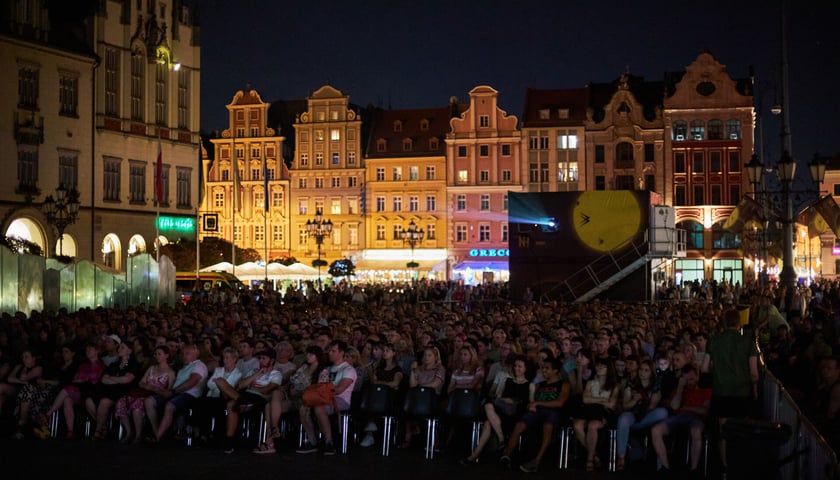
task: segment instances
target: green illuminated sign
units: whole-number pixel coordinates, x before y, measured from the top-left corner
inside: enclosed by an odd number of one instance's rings
[[[184,232],[194,232],[195,228],[195,219],[191,217],[178,217],[162,216],[158,218],[158,228],[162,231],[166,230]]]

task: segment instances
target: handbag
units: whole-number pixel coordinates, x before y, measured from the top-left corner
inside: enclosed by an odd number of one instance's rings
[[[332,382],[320,382],[309,385],[304,389],[302,398],[304,405],[311,407],[329,405],[335,406],[335,387]]]

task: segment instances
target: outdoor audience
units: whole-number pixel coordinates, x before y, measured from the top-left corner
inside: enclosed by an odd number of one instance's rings
[[[73,439],[80,420],[91,421],[94,439],[116,437],[114,417],[123,423],[123,442],[139,443],[147,427],[149,443],[180,435],[182,425],[192,425],[210,442],[209,420],[227,418],[224,447],[231,454],[239,443],[240,415],[264,412],[266,436],[256,443],[255,453],[275,453],[281,419],[301,421],[307,438],[297,452],[335,454],[335,437],[332,418],[338,411],[357,409],[361,393],[370,384],[387,385],[400,398],[413,386],[433,388],[442,411],[447,393],[459,388],[480,391],[485,425],[478,446],[461,463],[471,464],[493,456],[528,473],[539,470],[560,429],[572,428],[576,465],[587,470],[602,469],[604,428],[617,429],[617,470],[623,470],[640,457],[632,454],[639,436],[649,435],[659,469],[699,467],[703,432],[721,439],[722,419],[752,416],[762,364],[766,365],[800,403],[801,408],[835,447],[840,441],[840,283],[821,280],[788,292],[781,288],[708,282],[677,286],[663,283],[653,303],[510,301],[506,283],[466,287],[453,282],[421,280],[415,284],[349,285],[343,282],[320,290],[311,284],[275,291],[207,292],[193,296],[187,305],[106,308],[0,315],[0,432],[17,436],[43,436],[48,417],[59,414],[62,438]],[[318,381],[335,385],[335,404],[310,406],[303,403],[303,389]],[[401,448],[411,447],[423,424],[415,419],[400,421]],[[361,445],[375,444],[376,419],[358,416]],[[689,462],[669,455],[669,443],[678,438],[692,438]],[[484,450],[491,439],[496,441],[495,456]],[[520,445],[520,435],[538,439]],[[717,449],[725,466],[724,445]]]

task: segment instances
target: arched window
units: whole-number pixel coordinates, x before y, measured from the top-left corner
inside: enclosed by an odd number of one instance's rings
[[[741,137],[741,121],[734,119],[730,119],[726,121],[726,138],[730,140],[739,140]]]
[[[704,241],[704,229],[701,223],[691,220],[686,220],[677,224],[677,228],[682,229],[686,231],[686,249],[702,249]]]
[[[672,140],[677,141],[685,141],[687,138],[687,123],[682,120],[678,120],[673,122],[672,129],[672,133],[673,137]]]
[[[691,131],[690,129],[691,140],[705,140],[705,123],[701,120],[693,120],[691,123]]]
[[[635,167],[633,151],[633,145],[628,142],[622,142],[616,145],[615,160],[615,168],[624,169],[630,169]]]
[[[718,119],[714,119],[709,121],[708,126],[708,140],[720,140],[724,138],[723,133],[723,122]]]

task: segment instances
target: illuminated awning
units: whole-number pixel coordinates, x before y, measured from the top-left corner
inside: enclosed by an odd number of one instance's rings
[[[355,269],[357,271],[367,270],[390,271],[403,271],[408,270],[407,264],[411,260],[399,259],[377,260],[364,259],[357,262]],[[418,265],[417,270],[443,270],[445,267],[445,261],[441,260],[414,260]]]
[[[509,270],[509,262],[489,261],[467,260],[459,263],[453,268],[453,271],[461,271],[469,269],[476,270],[483,270],[496,271]]]

